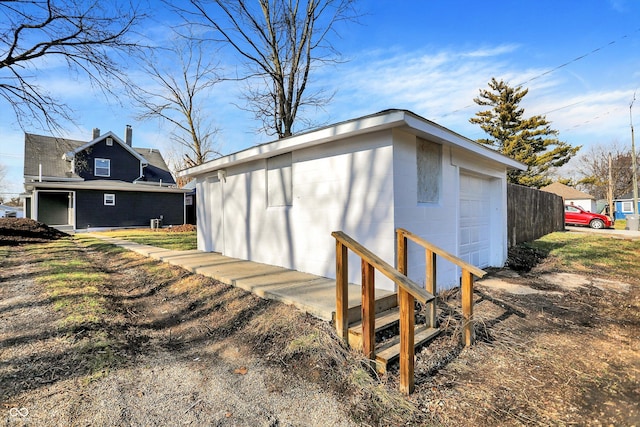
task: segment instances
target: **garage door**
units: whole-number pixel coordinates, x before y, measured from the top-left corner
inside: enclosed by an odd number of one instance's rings
[[[459,229],[459,257],[472,265],[482,268],[489,266],[491,221],[490,216],[491,191],[490,180],[470,175],[460,174],[460,206]]]

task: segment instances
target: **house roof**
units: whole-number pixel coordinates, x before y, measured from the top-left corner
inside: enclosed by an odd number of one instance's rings
[[[421,137],[447,145],[451,145],[466,149],[484,158],[501,163],[512,169],[526,170],[526,165],[454,132],[444,127],[406,110],[391,109],[370,115],[328,126],[300,134],[259,145],[231,154],[179,172],[180,177],[194,176],[254,160],[267,158],[304,148],[311,147],[353,136],[394,128],[404,129]]]
[[[632,200],[633,199],[633,195],[632,191],[621,196],[614,199],[614,200],[619,201],[625,200],[624,201],[628,200]]]
[[[560,196],[566,200],[585,200],[583,199],[595,200],[595,197],[559,182],[555,182],[545,187],[540,188],[541,191],[552,193]]]
[[[40,165],[42,168],[41,177],[46,180],[63,181],[81,181],[82,179],[77,173],[71,172],[70,164],[65,158],[70,158],[79,152],[106,138],[111,137],[137,158],[145,165],[145,178],[149,181],[171,183],[175,182],[160,152],[156,149],[130,147],[111,132],[108,132],[89,142],[69,139],[25,133],[25,146],[24,177],[40,177]]]
[[[25,133],[24,176],[40,176],[39,168],[42,167],[41,175],[44,177],[53,177],[71,179],[81,179],[77,174],[71,173],[68,164],[62,157],[63,154],[84,144],[85,142],[76,140],[66,139]]]

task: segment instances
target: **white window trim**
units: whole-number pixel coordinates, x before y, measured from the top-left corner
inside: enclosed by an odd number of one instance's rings
[[[111,193],[105,193],[104,196],[104,205],[107,206],[114,206],[116,205],[116,201],[115,194]]]
[[[96,158],[94,160],[94,176],[106,177],[110,177],[110,159]],[[108,168],[107,174],[99,174],[98,172],[98,168],[99,170],[97,163],[99,161],[104,161],[108,163],[107,170]],[[101,169],[105,169],[104,166],[103,168],[99,168]]]
[[[629,201],[624,201],[622,202],[621,203],[621,212],[628,213],[633,212],[633,202]]]

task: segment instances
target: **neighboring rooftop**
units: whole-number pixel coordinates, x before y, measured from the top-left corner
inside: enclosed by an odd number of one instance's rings
[[[581,191],[574,188],[558,182],[553,183],[539,190],[551,193],[561,196],[564,200],[581,200],[586,199],[591,200],[595,200],[595,197],[587,193]]]

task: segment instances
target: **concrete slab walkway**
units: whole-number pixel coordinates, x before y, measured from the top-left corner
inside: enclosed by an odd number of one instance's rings
[[[295,307],[323,320],[332,321],[336,308],[336,297],[335,280],[281,267],[228,257],[215,253],[196,250],[179,251],[160,248],[105,236],[94,233],[86,233],[86,235],[97,238],[148,257],[181,267],[193,273],[200,274],[253,293],[263,298],[276,300]],[[349,307],[360,305],[361,290],[359,285],[349,284]],[[391,295],[390,291],[376,289],[376,299]]]

